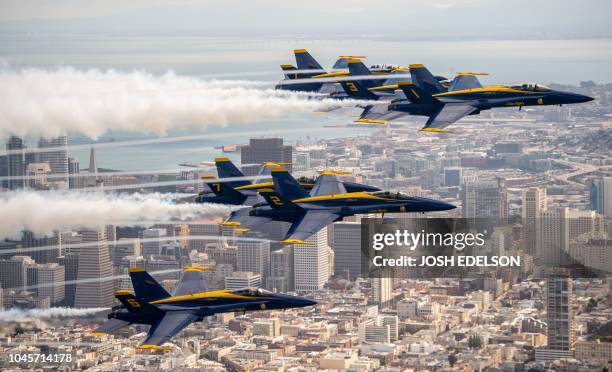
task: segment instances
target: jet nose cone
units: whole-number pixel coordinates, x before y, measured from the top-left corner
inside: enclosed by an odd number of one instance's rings
[[[573,103],[582,103],[589,102],[594,100],[594,98],[589,96],[584,95],[575,93],[570,93],[568,97],[572,104]]]
[[[580,102],[582,103],[587,102],[593,101],[594,99],[594,98],[589,96],[583,95],[579,95],[581,100]]]
[[[456,206],[452,204],[443,201],[425,198],[415,198],[412,203],[412,207],[409,206],[409,210],[417,212],[430,212],[451,210],[456,208]]]
[[[304,298],[296,298],[294,302],[295,302],[296,307],[304,307],[316,305],[317,303],[316,301]]]
[[[438,211],[443,211],[455,209],[456,207],[455,205],[442,201],[434,201],[433,204],[433,209],[431,210]]]

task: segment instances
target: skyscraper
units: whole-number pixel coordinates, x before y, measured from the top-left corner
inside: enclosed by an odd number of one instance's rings
[[[22,138],[11,136],[7,142],[6,148],[9,152],[7,156],[7,173],[9,177],[23,177],[25,174],[25,151],[26,147]],[[19,179],[9,179],[8,188],[12,190],[20,189],[24,188],[24,178]]]
[[[146,257],[153,255],[159,255],[161,251],[161,248],[164,243],[163,241],[155,241],[155,239],[162,238],[166,236],[166,229],[160,228],[150,228],[142,231],[143,244],[142,255]],[[146,241],[146,239],[153,239],[153,241]]]
[[[338,222],[333,225],[333,239],[332,247],[334,250],[334,267],[335,275],[342,277],[349,277],[355,279],[361,275],[361,224],[358,222]]]
[[[69,188],[72,189],[80,187],[81,183],[78,177],[76,177],[80,172],[80,163],[75,159],[69,156],[68,161]]]
[[[294,257],[295,291],[313,291],[322,289],[326,283],[329,277],[329,255],[327,241],[327,228],[323,228],[305,241],[314,245],[300,244],[294,245]]]
[[[65,296],[65,286],[64,284],[65,270],[64,266],[61,266],[56,263],[48,263],[44,264],[38,264],[27,267],[28,277],[28,286],[32,286],[36,287],[35,290],[39,298],[48,297],[51,304],[53,305],[58,304],[64,300]]]
[[[371,302],[379,306],[379,308],[384,308],[388,306],[392,297],[392,278],[388,277],[380,276],[382,277],[371,277]]]
[[[85,308],[88,307],[109,307],[113,305],[112,288],[112,282],[110,278],[112,274],[112,268],[110,260],[109,251],[103,227],[91,228],[81,230],[81,234],[83,238],[83,242],[93,242],[98,243],[92,246],[87,246],[80,249],[79,257],[78,272],[75,299],[75,307]]]
[[[59,178],[53,178],[49,181],[57,185],[56,187],[62,189],[66,189],[69,187],[68,176],[69,170],[68,166],[67,145],[67,136],[59,136],[59,137],[48,139],[41,138],[38,142],[38,148],[43,149],[56,148],[56,151],[44,151],[39,154],[39,161],[42,163],[48,163],[51,168],[51,174],[55,175]]]
[[[547,321],[547,334],[548,344],[546,348],[536,349],[536,360],[547,361],[563,358],[572,358],[575,339],[574,332],[572,297],[572,280],[566,273],[556,272],[547,278],[546,295]]]
[[[612,177],[602,177],[592,180],[590,187],[590,206],[592,210],[595,210],[599,213],[605,216],[612,216]]]
[[[61,255],[61,244],[58,233],[51,236],[35,236],[31,231],[24,231],[23,236],[23,244],[24,248],[49,247],[41,250],[36,250],[29,252],[26,250],[27,254],[39,264],[43,264],[47,263],[56,262],[57,257]]]
[[[557,207],[541,212],[540,225],[539,223],[541,240],[540,244],[541,250],[536,255],[542,265],[551,265],[555,266],[569,263],[566,259],[569,248],[569,211],[567,207]]]
[[[268,241],[236,241],[237,249],[237,265],[238,271],[252,272],[261,275],[262,281],[263,283],[268,276],[270,265],[270,245]]]
[[[527,253],[533,255],[541,249],[539,246],[541,242],[540,233],[540,222],[541,214],[547,209],[546,188],[533,187],[523,191],[522,196],[522,216],[525,229],[525,249]]]
[[[291,173],[292,152],[293,154],[292,146],[283,144],[283,138],[261,138],[259,139],[249,139],[249,145],[241,147],[241,164],[260,164],[264,162],[277,162],[290,163],[283,166]]]
[[[566,275],[557,274],[550,276],[547,280],[547,286],[546,297],[547,301],[548,335],[548,348],[556,350],[568,350],[572,349],[575,340],[574,335],[573,319],[572,300],[572,279]]]
[[[498,179],[476,179],[474,180],[465,180],[461,188],[462,213],[464,218],[472,219],[479,218],[488,218],[505,220],[508,216],[507,193],[504,180]]]
[[[294,264],[293,247],[289,246],[270,253],[270,273],[266,281],[266,288],[272,291],[285,292],[294,291]]]
[[[59,264],[64,267],[65,294],[64,304],[72,308],[75,304],[76,285],[75,282],[78,276],[79,253],[66,253],[65,255],[57,258]]]
[[[24,256],[14,256],[5,260],[0,260],[0,286],[4,289],[8,289],[12,288],[21,290],[27,286],[27,267],[35,264],[34,262],[30,257]]]

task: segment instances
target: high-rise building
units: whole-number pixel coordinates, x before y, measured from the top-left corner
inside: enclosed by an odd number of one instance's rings
[[[462,214],[464,218],[472,219],[479,218],[488,218],[505,220],[508,216],[507,193],[504,181],[500,179],[473,179],[471,180],[465,180],[461,187]]]
[[[25,174],[25,151],[26,147],[22,138],[11,136],[6,144],[6,149],[9,153],[7,155],[7,175],[10,177],[20,177],[22,178],[9,179],[8,184],[8,188],[12,190],[20,189],[24,188],[25,183],[23,178]]]
[[[0,189],[3,189],[8,188],[8,180],[3,178],[8,176],[8,156],[6,155],[0,155],[0,179]]]
[[[379,306],[379,308],[384,308],[388,306],[392,298],[392,278],[382,276],[384,277],[371,277],[371,302]]]
[[[546,348],[536,349],[536,360],[541,361],[548,361],[556,359],[573,357],[573,352],[575,339],[574,330],[574,324],[572,304],[572,279],[563,273],[555,273],[547,278],[546,296],[547,318],[547,334],[548,344]]]
[[[463,168],[459,167],[445,167],[444,170],[444,186],[450,187],[453,186],[460,186],[463,172]]]
[[[162,241],[155,241],[155,240],[166,236],[166,229],[158,228],[150,228],[142,231],[142,237],[143,241],[142,244],[143,248],[142,251],[142,255],[146,257],[152,255],[160,255],[162,245],[166,242]],[[146,241],[146,239],[151,239],[154,241]]]
[[[68,176],[69,171],[68,167],[67,144],[67,136],[59,136],[59,137],[48,139],[41,138],[38,142],[38,149],[48,149],[53,148],[57,151],[44,151],[39,153],[39,161],[42,163],[48,163],[51,169],[51,173],[57,177],[50,180],[50,182],[56,184],[55,188],[66,189],[69,187]]]
[[[219,241],[218,236],[220,236],[220,228],[219,224],[215,223],[198,223],[196,224],[189,224],[188,226],[192,240],[189,241],[189,246],[190,250],[196,250],[202,253],[208,243],[214,243]]]
[[[545,265],[558,265],[567,264],[566,259],[569,248],[569,209],[566,207],[557,207],[541,212],[540,227],[541,242],[540,243],[541,251],[537,252],[536,257],[540,259],[540,264]]]
[[[237,289],[249,287],[261,287],[261,277],[259,274],[251,272],[242,272],[238,271],[232,273],[225,277],[225,289]]]
[[[29,163],[26,168],[25,174],[27,179],[25,183],[31,188],[39,190],[45,190],[49,189],[49,182],[48,177],[51,173],[51,169],[48,163]]]
[[[334,251],[334,271],[337,276],[354,279],[361,276],[361,223],[359,222],[338,222],[333,225],[333,230],[332,247]]]
[[[93,245],[80,248],[78,270],[77,282],[75,297],[75,307],[83,308],[92,307],[110,307],[113,303],[112,290],[113,284],[111,279],[112,273],[112,268],[110,260],[109,250],[103,227],[91,228],[80,230],[84,243],[98,243]]]
[[[81,187],[81,183],[79,178],[77,176],[79,175],[80,171],[80,165],[79,161],[74,158],[70,157],[68,159],[68,164],[69,188],[72,189]]]
[[[294,245],[294,255],[295,291],[313,291],[322,289],[326,283],[329,277],[329,248],[327,244],[327,228],[323,228],[306,240],[307,244],[298,244]]]
[[[602,177],[592,180],[590,187],[590,205],[591,209],[595,210],[599,213],[605,216],[612,216],[612,177]]]
[[[65,295],[64,304],[69,307],[73,307],[75,305],[76,283],[78,273],[79,253],[67,253],[62,256],[58,257],[57,260],[60,265],[64,267]]]
[[[289,246],[270,253],[270,274],[266,280],[266,286],[268,290],[279,292],[285,292],[294,291],[294,266],[293,247]]]
[[[45,264],[36,264],[27,267],[28,287],[33,287],[39,298],[48,297],[51,304],[53,305],[61,303],[65,297],[65,268],[55,263],[47,263]]]
[[[110,256],[112,261],[115,266],[119,266],[121,263],[124,257],[131,256],[141,256],[141,244],[139,239],[120,239],[110,247]]]
[[[4,289],[16,289],[21,290],[26,288],[27,284],[27,267],[34,265],[36,263],[30,257],[24,256],[13,256],[8,259],[0,260],[0,286]]]
[[[390,341],[393,342],[398,340],[399,334],[399,319],[397,315],[387,314],[383,314],[378,316],[378,321],[380,325],[389,326],[390,330]]]
[[[542,213],[547,209],[546,188],[533,187],[523,191],[522,196],[522,213],[525,235],[525,249],[527,253],[533,255],[541,250],[539,246],[541,242],[541,237],[540,239],[541,230],[540,221]]]
[[[61,242],[58,234],[54,234],[53,236],[35,236],[31,231],[24,231],[23,236],[23,245],[26,250],[27,255],[31,257],[36,263],[41,264],[56,262],[57,257],[61,255]],[[28,248],[36,248],[45,247],[44,249],[29,251]]]
[[[238,271],[253,272],[261,275],[262,281],[263,283],[268,275],[270,267],[270,245],[268,241],[236,241],[237,249],[237,267]]]
[[[249,145],[243,146],[241,149],[241,164],[260,164],[264,162],[276,162],[289,163],[283,166],[289,171],[292,172],[292,155],[293,151],[291,145],[283,145],[283,138],[259,138],[257,139],[249,139]],[[247,174],[251,176],[255,174]]]

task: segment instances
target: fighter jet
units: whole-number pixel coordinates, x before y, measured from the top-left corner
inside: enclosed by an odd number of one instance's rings
[[[210,191],[206,191],[202,192],[196,197],[195,202],[202,203],[213,203],[235,205],[242,205],[251,206],[257,203],[265,203],[265,199],[258,197],[257,189],[274,187],[272,181],[264,182],[251,182],[247,180],[237,180],[239,181],[217,182],[208,182],[206,183]],[[235,178],[246,177],[241,170],[233,164],[229,158],[225,157],[215,158],[215,163],[219,179],[228,178]],[[348,191],[380,191],[377,187],[346,181],[342,182]],[[276,162],[263,162],[261,171],[255,180],[271,177],[267,173],[270,168],[285,165],[288,163]],[[302,176],[299,180],[300,185],[307,190],[311,190],[315,184],[316,179]],[[201,177],[205,180],[213,177]]]
[[[280,66],[284,73],[284,79],[276,85],[275,89],[316,93],[325,94],[337,99],[341,99],[349,97],[338,83],[341,79],[336,80],[336,78],[343,78],[350,74],[350,61],[366,58],[365,56],[343,55],[339,57],[332,67],[331,71],[327,72],[310,54],[306,49],[296,49],[294,51],[297,67],[290,64],[284,64]],[[399,66],[383,64],[381,65],[373,65],[369,71],[373,74],[389,74],[399,69]],[[384,77],[380,82],[384,82]]]
[[[199,193],[195,200],[196,203],[212,203],[234,205],[253,205],[258,202],[262,202],[255,190],[250,188],[253,183],[248,180],[240,180],[223,182],[207,181],[216,177],[204,176],[202,178],[210,190]],[[243,172],[234,165],[229,158],[225,157],[215,158],[215,164],[219,179],[228,178],[239,178],[246,177]],[[287,163],[269,162],[263,162],[259,175],[254,179],[268,178],[267,171],[270,167],[282,165]]]
[[[309,194],[284,168],[273,168],[272,173],[274,188],[259,189],[259,193],[268,201],[267,206],[258,206],[233,212],[223,225],[228,226],[235,226],[243,232],[269,221],[283,221],[292,223],[282,243],[287,244],[309,244],[304,241],[318,231],[329,224],[341,220],[345,217],[360,214],[374,213],[423,212],[443,211],[456,208],[453,204],[426,198],[406,196],[398,192],[377,191],[373,192],[348,192],[336,174],[330,173],[322,174]]]
[[[387,107],[387,113],[374,112],[362,114],[362,119],[384,123],[403,115],[418,115],[430,117],[421,131],[438,132],[448,132],[445,128],[455,122],[468,115],[475,115],[484,110],[501,107],[514,107],[552,105],[559,105],[589,102],[594,98],[579,94],[552,90],[544,85],[535,83],[529,83],[513,86],[506,86],[498,85],[454,90],[442,91],[438,82],[429,80],[418,83],[414,82],[400,82],[398,86],[406,97],[393,100]]]
[[[122,290],[115,292],[115,297],[123,304],[112,308],[108,321],[92,333],[96,335],[114,333],[123,328],[133,324],[141,324],[150,325],[147,336],[137,349],[166,350],[171,349],[162,345],[171,339],[192,323],[202,321],[204,317],[226,312],[239,312],[295,308],[316,305],[315,301],[300,297],[274,293],[262,289],[248,288],[233,290],[208,290],[202,272],[207,268],[197,267],[188,267],[183,269],[183,275],[174,293],[170,295],[151,275],[141,268],[130,268],[129,272],[135,291]]]

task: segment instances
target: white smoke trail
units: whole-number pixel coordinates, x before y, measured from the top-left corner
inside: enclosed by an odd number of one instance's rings
[[[111,221],[133,221],[133,225],[139,225],[139,221],[144,221],[193,218],[204,216],[222,216],[231,212],[235,207],[213,204],[203,204],[189,203],[173,204],[173,195],[167,196],[163,194],[142,194],[120,195],[98,193],[21,191],[0,194],[0,237],[9,237],[14,236],[24,230],[29,230],[36,234],[46,234],[66,226],[99,226]]]
[[[242,123],[259,119],[278,117],[297,112],[309,112],[341,106],[350,106],[355,103],[326,99],[312,100],[307,95],[269,89],[255,89],[258,82],[250,83],[243,81],[205,81],[193,78],[178,76],[171,72],[158,76],[139,71],[127,73],[110,70],[106,71],[92,70],[82,71],[71,68],[63,68],[52,71],[33,68],[15,69],[0,69],[0,136],[11,134],[50,137],[73,131],[95,138],[109,130],[123,130],[135,132],[147,132],[161,135],[171,129],[180,128],[202,128],[211,124],[225,126],[229,124]]]
[[[0,311],[0,322],[15,322],[28,321],[36,319],[60,318],[75,317],[80,317],[92,315],[96,313],[108,310],[108,308],[85,308],[81,309],[62,307],[53,307],[55,308],[39,309],[12,309]]]

